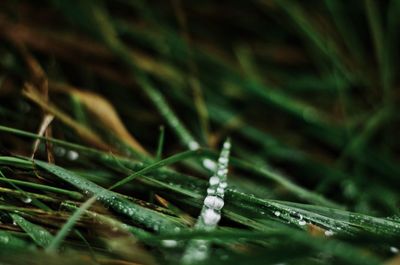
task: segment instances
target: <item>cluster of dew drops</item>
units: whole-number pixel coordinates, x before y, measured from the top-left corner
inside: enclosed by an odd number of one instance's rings
[[[79,153],[77,151],[73,150],[66,150],[65,148],[58,146],[57,145],[54,149],[54,152],[56,156],[61,157],[66,157],[68,160],[73,161],[77,160],[79,157]]]
[[[204,205],[203,210],[201,216],[203,222],[205,226],[214,226],[218,223],[221,218],[221,210],[224,205],[224,196],[225,190],[228,185],[226,180],[228,171],[228,159],[231,145],[229,141],[226,141],[223,146],[220,156],[218,160],[218,167],[216,172],[209,180],[209,186],[207,190],[207,195],[204,201]]]
[[[229,141],[226,141],[223,146],[220,157],[218,161],[218,164],[213,161],[209,159],[203,159],[203,165],[205,168],[215,172],[209,179],[209,186],[207,190],[207,195],[204,200],[203,208],[198,222],[196,225],[197,227],[201,226],[207,229],[211,229],[216,226],[221,218],[221,210],[224,205],[224,196],[225,190],[228,185],[226,179],[227,174],[228,170],[228,159],[231,145]],[[178,242],[174,240],[163,240],[163,247],[174,247],[178,245]],[[204,246],[200,240],[196,245],[198,249],[204,249]],[[197,149],[197,146],[193,149]]]

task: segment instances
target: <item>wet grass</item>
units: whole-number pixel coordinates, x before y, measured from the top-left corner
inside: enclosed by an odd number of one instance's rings
[[[0,263],[8,264],[239,264],[398,264],[400,243],[399,194],[399,158],[397,94],[399,4],[395,0],[380,2],[371,0],[347,2],[343,1],[232,1],[228,3],[185,1],[77,1],[51,0],[38,3],[22,1],[2,1],[0,5],[0,234]]]

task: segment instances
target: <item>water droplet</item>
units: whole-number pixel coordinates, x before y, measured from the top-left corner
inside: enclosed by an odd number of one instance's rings
[[[177,246],[178,245],[178,241],[174,240],[162,240],[162,245],[165,247],[169,248],[173,248]]]
[[[306,225],[306,221],[304,220],[299,220],[298,224],[301,226],[302,226]]]
[[[209,180],[210,185],[213,185],[211,186],[216,185],[220,182],[220,181],[218,177],[214,176],[212,176]]]
[[[278,217],[282,214],[278,211],[275,211],[274,214],[274,215]]]
[[[22,200],[23,202],[28,204],[32,202],[32,198],[28,197],[24,197]]]
[[[205,240],[199,240],[198,250],[202,252],[208,251],[207,250],[207,244]]]
[[[223,195],[224,193],[224,188],[218,187],[217,190],[217,194]]]
[[[71,160],[72,161],[77,160],[79,157],[79,153],[73,150],[69,150],[67,153],[67,159]]]
[[[220,197],[214,196],[207,196],[204,201],[204,205],[210,208],[216,209],[217,210],[221,210],[224,205],[224,201]]]
[[[54,151],[55,155],[61,157],[65,155],[66,153],[66,152],[65,148],[58,146],[57,145],[54,149]]]
[[[208,254],[207,255],[207,247],[205,246],[206,248],[201,247],[204,246],[202,245],[201,245],[197,247],[197,249],[192,252],[190,257],[187,259],[191,262],[186,262],[189,264],[195,262],[202,261],[206,259]]]
[[[397,254],[395,253],[399,253],[399,249],[397,247],[391,246],[390,249],[391,252]]]
[[[206,225],[216,225],[221,218],[221,215],[214,210],[212,209],[207,209],[204,211],[203,220]]]
[[[219,188],[220,187],[224,189],[226,189],[228,185],[227,182],[222,182],[219,184]]]
[[[217,173],[218,176],[223,177],[227,175],[228,171],[228,169],[226,168],[221,168],[223,169],[219,169]]]
[[[208,188],[207,190],[207,194],[210,195],[214,195],[216,192],[216,190],[212,188]]]
[[[189,149],[191,150],[195,150],[199,149],[200,145],[196,142],[194,141],[192,141],[188,143]]]
[[[226,149],[230,149],[231,147],[231,143],[228,141],[227,141],[223,144],[223,148]]]
[[[332,236],[334,235],[334,232],[331,230],[327,230],[324,232],[325,236],[329,236],[327,237]]]
[[[228,158],[224,157],[220,157],[218,161],[218,163],[225,165],[228,163]]]
[[[217,164],[213,161],[210,159],[204,159],[202,163],[203,163],[203,166],[207,169],[211,171],[215,171],[217,167]]]

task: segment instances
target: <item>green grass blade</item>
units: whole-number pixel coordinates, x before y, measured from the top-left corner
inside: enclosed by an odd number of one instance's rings
[[[49,252],[53,252],[57,250],[61,244],[63,240],[67,237],[68,234],[72,229],[75,224],[84,213],[96,200],[96,196],[94,196],[81,205],[71,216],[63,226],[52,240],[47,246],[46,251]]]
[[[53,235],[41,226],[34,224],[28,221],[24,218],[19,215],[15,214],[10,214],[12,218],[29,236],[33,239],[36,244],[44,248],[48,247],[50,243],[53,239]]]
[[[82,178],[67,170],[58,166],[37,160],[34,161],[36,165],[53,174],[81,190],[85,193],[93,195],[100,194],[98,200],[122,215],[126,215],[136,222],[143,225],[148,228],[157,231],[164,231],[172,229],[180,229],[181,224],[171,217],[165,216],[154,211],[135,204],[126,200],[118,194],[101,187],[94,183]]]

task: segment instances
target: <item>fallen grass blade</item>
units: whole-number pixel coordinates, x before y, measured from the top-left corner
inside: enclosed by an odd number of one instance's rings
[[[36,90],[30,85],[26,84],[25,86],[24,95],[37,104],[42,108],[52,114],[59,119],[64,123],[69,126],[73,129],[84,139],[91,144],[103,150],[114,150],[110,146],[102,141],[94,132],[87,128],[74,121],[73,119],[63,112],[56,107],[51,105],[43,100]]]
[[[92,92],[84,91],[78,89],[67,85],[53,82],[51,82],[50,87],[56,90],[64,91],[79,99],[91,113],[100,121],[106,126],[107,130],[111,130],[116,136],[123,140],[126,144],[130,145],[133,149],[140,153],[147,154],[146,150],[142,147],[138,141],[130,134],[122,122],[116,110],[108,100],[101,96]]]

